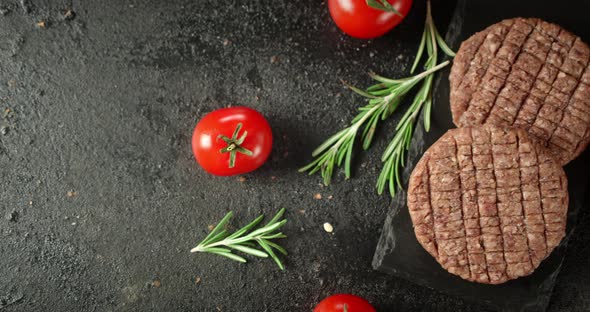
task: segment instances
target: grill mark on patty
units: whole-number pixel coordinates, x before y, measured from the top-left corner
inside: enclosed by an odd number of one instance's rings
[[[502,251],[502,263],[499,263],[504,270],[496,273],[501,273],[497,280],[501,280],[504,276],[508,276],[507,271],[508,266],[506,260],[506,249],[504,233],[503,228],[503,222],[499,207],[498,206],[498,179],[496,171],[496,164],[493,149],[492,137],[492,133],[485,131],[488,140],[486,140],[490,145],[490,151],[492,167],[491,171],[493,175],[494,184],[494,188],[495,208],[497,213],[498,223],[498,231],[501,233],[498,236],[501,240],[500,244],[503,246]],[[492,276],[490,276],[491,282],[492,280]]]
[[[468,92],[466,101],[460,101],[463,102],[462,106],[466,108],[463,113],[469,109],[472,99],[473,95],[480,87],[481,81],[487,72],[490,65],[498,52],[504,45],[506,41],[506,38],[513,29],[516,23],[510,20],[507,25],[500,23],[497,27],[507,27],[507,29],[500,29],[500,35],[504,35],[501,38],[499,35],[501,41],[500,46],[496,48],[490,58],[488,63],[482,66],[484,73],[478,82],[473,82],[467,79],[463,79],[469,74],[473,64],[477,56],[484,53],[481,47],[485,47],[488,36],[493,35],[489,38],[493,38],[497,34],[493,34],[488,28],[486,32],[484,39],[474,55],[469,61],[469,66],[465,73],[461,78],[461,83],[459,83],[459,89],[465,90],[466,88],[465,84],[470,85],[469,88],[470,92]],[[477,90],[471,90],[472,86]],[[474,84],[471,86],[472,82]]]
[[[466,105],[467,109],[457,118],[460,122],[467,125],[480,124],[484,122],[491,109],[495,104],[499,95],[506,84],[508,76],[521,51],[523,45],[527,38],[528,34],[522,39],[524,41],[517,46],[514,42],[523,32],[518,29],[518,25],[523,26],[524,22],[523,19],[515,19],[512,26],[506,34],[501,45],[494,54],[491,61],[478,85],[479,92],[475,93],[475,97],[482,97],[478,98],[470,97]],[[494,76],[492,73],[489,73],[490,67],[494,68],[498,67],[505,76],[500,78],[501,84],[495,90],[491,91],[493,97],[490,102],[484,97],[486,92],[481,91],[485,88],[480,88],[483,80],[488,74]],[[511,53],[511,46],[520,49],[515,53]],[[500,64],[505,63],[503,67],[507,67],[506,69],[496,66],[495,61]],[[479,103],[485,103],[486,108],[475,104]],[[502,57],[497,54],[502,52]],[[474,102],[474,99],[479,100]]]
[[[466,41],[464,44],[468,45],[477,39],[481,37],[481,41],[477,43],[474,51],[469,55],[465,55],[465,57],[459,56],[464,61],[462,65],[466,65],[460,69],[463,71],[458,73],[456,68],[456,72],[459,76],[457,80],[451,82],[454,86],[459,87],[461,84],[465,75],[467,74],[471,66],[472,62],[479,51],[485,40],[486,35],[485,37],[482,32],[481,36],[474,35],[472,41]],[[458,85],[455,84],[458,83]]]
[[[521,208],[521,212],[523,216],[524,233],[525,233],[527,245],[528,260],[531,266],[531,268],[535,268],[532,262],[531,255],[530,250],[531,252],[531,247],[529,239],[529,234],[528,227],[526,221],[526,215],[523,202],[524,200],[523,187],[523,183],[521,165],[521,155],[520,150],[521,140],[522,140],[521,136],[517,135],[516,137],[517,145],[517,150],[516,150],[519,176],[520,203]]]
[[[547,220],[544,211],[544,209],[542,201],[541,180],[540,164],[540,160],[539,153],[535,152],[535,154],[537,158],[537,163],[539,167],[538,176],[538,187],[540,195],[541,200],[540,198],[539,202],[541,209],[541,213],[543,220],[545,242],[545,245],[546,249],[549,249],[548,241],[547,228]]]
[[[434,248],[437,252],[437,256],[440,257],[440,246],[439,242],[440,242],[439,238],[437,234],[436,227],[435,206],[433,205],[432,196],[431,177],[430,170],[428,165],[426,165],[425,168],[427,178],[427,182],[426,184],[428,189],[427,190],[428,194],[429,206],[432,217],[433,240],[435,245]]]
[[[508,121],[510,125],[514,125],[516,122],[520,113],[531,94],[532,89],[535,87],[535,82],[538,78],[541,71],[546,63],[551,50],[551,45],[548,50],[545,54],[542,59],[536,55],[526,51],[524,52],[530,55],[539,60],[541,65],[534,75],[534,80],[533,78],[530,85],[527,90],[521,90],[526,92],[526,96],[524,100],[519,102],[516,111],[512,116],[512,120]],[[523,45],[521,51],[523,51],[526,45],[529,40],[535,41],[539,42],[534,38],[533,39],[530,35]],[[536,31],[540,33],[535,26],[531,32],[531,35]],[[493,107],[490,113],[493,113]],[[510,75],[514,72],[512,72],[508,75]],[[550,42],[553,44],[553,41]],[[519,69],[524,70],[525,69]],[[500,94],[497,95],[500,96]]]
[[[553,137],[559,128],[563,128],[563,122],[567,114],[571,114],[566,109],[572,105],[572,101],[581,84],[583,83],[581,77],[588,71],[589,61],[590,63],[590,58],[586,57],[585,63],[582,72],[579,77],[576,77],[576,84],[566,106],[562,110],[562,115],[557,127],[553,130],[549,138],[548,142],[553,144]],[[578,148],[579,145],[582,141],[580,137],[577,142],[574,142],[575,145],[573,149],[567,152],[575,152]],[[568,52],[568,58],[575,45],[575,42],[581,39],[577,37],[574,43]],[[586,131],[588,131],[588,127],[586,127]],[[558,153],[556,156],[559,157]]]
[[[463,230],[465,235],[463,237],[464,239],[465,253],[467,261],[467,265],[469,272],[470,279],[474,279],[471,262],[469,257],[470,255],[468,246],[467,241],[467,233],[466,218],[464,212],[463,191],[463,183],[461,175],[461,169],[459,163],[459,153],[458,146],[457,142],[455,138],[451,136],[451,138],[455,146],[455,152],[458,172],[459,186],[459,194],[460,204],[461,218],[463,222]]]
[[[528,167],[524,166],[523,161],[523,157],[526,153],[522,152],[523,147],[519,147],[519,162],[521,166],[521,180],[523,168],[536,168],[535,180],[534,183],[539,191],[539,198],[533,201],[538,204],[539,212],[534,213],[527,208],[528,204],[524,204],[525,200],[524,185],[521,190],[523,198],[523,211],[525,218],[525,222],[527,229],[527,242],[530,246],[532,245],[530,241],[531,233],[536,233],[529,230],[529,227],[534,224],[528,224],[532,216],[540,216],[543,223],[543,228],[542,232],[543,240],[543,248],[541,249],[530,248],[529,254],[533,251],[540,251],[546,254],[547,252],[547,239],[545,225],[546,224],[543,213],[542,206],[541,187],[540,176],[541,178],[540,163],[538,149],[533,146],[530,150],[528,154],[534,154],[535,165]],[[531,262],[534,268],[538,267],[541,259],[534,259],[531,255]],[[532,146],[530,141],[526,142]]]
[[[555,43],[557,39],[551,36],[547,36],[551,39],[549,50],[546,55],[542,65],[535,78],[527,96],[520,107],[515,120],[514,125],[522,128],[528,131],[529,128],[533,125],[535,120],[533,118],[532,122],[528,123],[521,114],[526,106],[527,107],[528,100],[530,99],[533,90],[536,86],[536,82],[540,79],[540,75],[543,70],[545,66],[554,66],[547,63],[549,56],[551,53],[551,46]],[[543,104],[550,90],[543,94],[543,97],[540,99]],[[534,112],[533,116],[537,116],[539,111],[541,107],[537,109],[533,108]],[[557,75],[551,80],[551,85],[557,77]],[[546,33],[541,31],[541,29],[537,30],[541,33]],[[558,35],[563,30],[559,29]]]
[[[518,46],[519,50],[516,56],[513,61],[510,65],[508,72],[508,77],[504,81],[504,83],[501,88],[499,92],[495,94],[495,98],[492,104],[488,109],[488,110],[483,117],[483,121],[477,123],[485,123],[488,119],[492,113],[495,107],[500,107],[495,104],[509,82],[509,77],[518,69],[515,69],[515,65],[518,61],[524,49],[524,46],[531,37],[531,35],[534,31],[538,22],[536,21],[534,26],[532,26],[530,31],[526,33],[526,36],[523,42]],[[512,27],[517,31],[519,31],[516,27]]]
[[[539,114],[547,105],[547,99],[550,94],[556,90],[554,85],[560,75],[569,75],[563,71],[563,67],[574,45],[573,43],[568,46],[568,50],[566,56],[559,66],[558,71],[553,80],[551,85],[551,89],[547,92],[547,96],[545,98],[542,102],[538,112],[534,115],[534,119],[531,125],[531,128],[536,127],[541,131],[545,132],[547,129],[543,127],[539,127],[536,122],[545,118],[539,116]],[[546,147],[550,146],[551,141],[550,139],[552,135],[556,130],[559,125],[559,122],[549,135],[549,138],[543,140],[544,146]],[[569,106],[570,102],[573,97],[574,93],[570,93],[566,107]],[[563,120],[564,114],[563,109],[560,108],[561,113],[560,124]],[[563,163],[559,153],[551,152]],[[569,153],[573,151],[568,151],[560,146],[556,147],[560,149]],[[566,32],[562,29],[559,34],[559,35]],[[579,84],[575,86],[577,90]],[[547,121],[547,123],[551,123],[551,121]]]
[[[469,145],[470,152],[468,157],[472,168],[474,184],[475,199],[474,203],[475,205],[475,211],[477,215],[477,221],[479,234],[477,236],[477,241],[483,252],[481,254],[483,258],[483,261],[486,279],[482,280],[478,278],[474,278],[474,280],[482,282],[489,282],[490,280],[489,272],[488,267],[486,255],[485,245],[483,243],[483,234],[481,230],[481,216],[479,211],[478,196],[479,189],[478,191],[476,176],[477,177],[475,164],[473,158],[474,155],[473,150],[473,134],[470,128],[466,129],[469,134]],[[466,238],[467,236],[467,229],[466,231]],[[464,168],[460,168],[461,171]],[[468,250],[469,253],[469,247]]]

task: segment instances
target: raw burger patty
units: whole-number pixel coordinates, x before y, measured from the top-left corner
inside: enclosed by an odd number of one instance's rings
[[[562,168],[546,150],[532,140],[523,129],[485,125],[450,130],[428,149],[413,171],[410,179],[408,193],[408,206],[417,239],[424,248],[449,272],[467,280],[482,283],[497,284],[531,274],[561,241],[565,234],[568,202],[567,179]]]
[[[509,125],[527,130],[533,137],[546,146],[561,164],[566,164],[580,154],[590,142],[590,72],[588,68],[590,57],[590,49],[581,39],[557,25],[533,18],[514,18],[497,23],[474,35],[463,42],[455,58],[449,79],[451,87],[450,100],[454,123],[459,127],[484,124]]]

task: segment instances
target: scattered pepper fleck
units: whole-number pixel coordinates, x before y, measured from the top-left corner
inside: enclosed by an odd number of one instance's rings
[[[329,223],[327,222],[323,224],[323,227],[326,232],[331,233],[332,233],[334,229],[332,225]]]
[[[277,56],[271,56],[270,60],[271,64],[275,64],[278,63],[279,59]]]
[[[69,21],[74,19],[75,17],[75,12],[70,9],[64,11],[63,16],[64,20],[65,20]]]
[[[197,276],[195,279],[195,284],[197,284],[197,285],[201,283],[201,277]]]
[[[242,183],[246,181],[247,179],[245,177],[241,176],[238,178],[238,181]]]
[[[152,284],[153,287],[160,288],[161,286],[161,281],[158,279],[157,279],[153,281]]]
[[[15,210],[12,211],[6,215],[6,220],[12,222],[17,222],[18,220],[18,212]]]

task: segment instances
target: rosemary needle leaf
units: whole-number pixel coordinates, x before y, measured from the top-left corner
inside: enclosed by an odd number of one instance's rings
[[[282,220],[282,221],[274,223],[258,229],[249,234],[249,236],[255,236],[267,233],[267,232],[271,232],[283,226],[287,221],[288,220]]]
[[[312,152],[312,156],[316,157],[318,155],[323,152],[327,149],[342,137],[345,133],[349,131],[349,128],[346,128],[332,136]]]
[[[345,81],[343,80],[342,79],[342,83],[347,87],[356,93],[362,96],[373,99],[377,99],[378,97],[371,94],[351,85]]]
[[[437,42],[443,52],[450,57],[454,57],[456,54],[447,44],[444,40],[444,39],[439,33],[437,29],[435,29],[435,34]]]
[[[203,251],[211,253],[231,253],[231,250],[229,249],[217,247],[210,247],[203,250]]]
[[[222,230],[215,235],[203,241],[204,245],[205,244],[216,242],[221,240],[227,236],[227,232],[226,230]]]
[[[237,231],[232,234],[228,236],[229,239],[241,236],[242,235],[254,227],[263,220],[264,217],[265,216],[261,215],[247,225],[243,227]]]
[[[402,83],[406,81],[412,77],[409,77],[401,79],[393,79],[381,76],[373,72],[369,72],[369,76],[373,79],[377,81],[381,82],[381,84],[377,84],[372,87],[378,86],[397,85]]]
[[[371,94],[374,95],[381,95],[376,92],[378,92],[388,88],[388,84],[384,83],[380,83],[378,84],[373,85],[369,87],[368,87],[366,91]],[[371,75],[370,73],[369,75]]]
[[[268,240],[271,239],[273,239],[286,238],[287,236],[282,233],[279,233],[271,235],[266,235],[261,238]]]
[[[349,142],[347,152],[346,150],[345,170],[345,175],[346,179],[349,179],[351,176],[351,161],[353,149],[353,144],[355,137],[355,135],[353,135]]]
[[[266,225],[267,226],[276,223],[283,215],[285,211],[285,208],[281,208],[275,215]]]
[[[419,63],[423,53],[425,45],[427,35],[426,32],[424,32],[421,38],[421,39],[417,53],[415,57],[415,59],[410,71],[410,73],[414,73],[416,68]]]
[[[282,247],[270,241],[266,240],[264,240],[264,242],[273,248],[277,250],[284,255],[288,255],[287,251]]]
[[[230,252],[231,253],[220,252],[216,252],[213,254],[215,254],[226,257],[239,262],[246,263],[247,261],[246,259],[242,257],[237,255]]]
[[[228,245],[228,247],[232,248],[237,250],[254,256],[266,258],[269,255],[259,250],[241,245]]]
[[[210,233],[205,237],[204,241],[206,241],[211,238],[215,236],[218,232],[222,230],[222,228],[226,225],[229,220],[233,215],[233,212],[231,211],[229,212],[228,212]]]
[[[268,242],[262,239],[261,238],[258,242],[263,249],[267,252],[276,263],[282,271],[284,269],[283,265],[279,259],[273,251],[271,247],[269,246]]]
[[[277,264],[281,270],[285,269],[283,265],[272,250],[273,247],[286,255],[286,250],[269,240],[283,238],[287,237],[281,232],[276,233],[274,232],[285,224],[287,220],[280,220],[285,212],[285,208],[281,208],[277,213],[266,225],[260,227],[249,233],[247,233],[260,224],[264,217],[263,215],[256,218],[245,226],[230,235],[226,230],[222,229],[227,223],[233,214],[231,212],[226,215],[203,241],[190,251],[193,252],[205,252],[219,255],[240,262],[246,262],[246,259],[233,253],[231,249],[247,254],[258,257],[267,258],[270,256]],[[263,250],[256,248],[260,246]]]

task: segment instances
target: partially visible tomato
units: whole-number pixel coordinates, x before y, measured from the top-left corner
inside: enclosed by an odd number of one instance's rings
[[[366,0],[328,0],[329,10],[333,20],[340,29],[347,34],[353,37],[361,39],[369,39],[381,36],[388,32],[401,22],[408,13],[412,4],[412,0],[387,0],[402,16],[398,15],[393,12],[387,12],[367,6]]]
[[[241,106],[218,109],[208,114],[199,121],[194,130],[192,140],[192,145],[194,156],[203,169],[214,175],[225,176],[247,173],[260,167],[266,160],[271,152],[272,144],[272,133],[269,123],[260,113],[253,109],[246,107]]]
[[[312,312],[376,312],[369,302],[362,298],[354,295],[348,294],[337,294],[326,298],[319,303]]]

